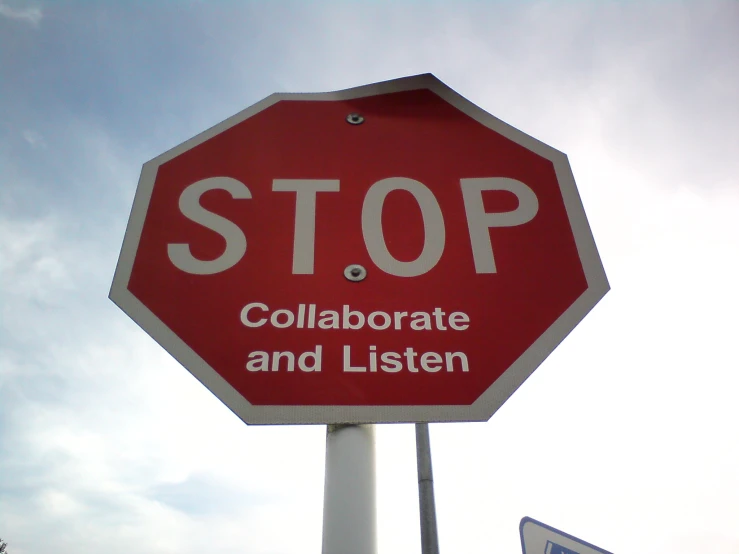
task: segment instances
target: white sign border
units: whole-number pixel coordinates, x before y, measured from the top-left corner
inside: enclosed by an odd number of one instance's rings
[[[295,424],[487,421],[524,382],[609,290],[609,286],[566,155],[496,118],[460,95],[431,74],[421,74],[329,93],[276,93],[268,97],[144,164],[138,185],[109,297],[144,330],[247,424]],[[587,290],[471,405],[421,406],[253,406],[127,289],[157,173],[159,166],[262,111],[282,100],[339,101],[427,88],[461,111],[485,126],[552,162],[559,182],[560,188],[588,285]]]
[[[539,552],[527,552],[524,537],[524,529],[526,524],[533,524],[534,526],[542,528],[560,537],[566,538],[580,546],[584,546],[594,551],[599,554],[612,554],[612,553],[576,537],[541,522],[530,517],[526,516],[520,521],[519,530],[523,554],[544,554]],[[568,545],[566,548],[570,548]]]

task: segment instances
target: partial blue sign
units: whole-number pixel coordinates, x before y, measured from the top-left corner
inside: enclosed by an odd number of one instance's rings
[[[529,517],[524,517],[520,524],[520,532],[523,554],[613,554],[605,550],[554,528]]]

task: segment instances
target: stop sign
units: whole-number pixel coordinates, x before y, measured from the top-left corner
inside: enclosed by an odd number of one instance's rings
[[[326,94],[275,94],[145,164],[143,168],[111,292],[111,299],[247,423],[325,423],[488,420],[609,289],[566,156],[500,121],[454,92],[432,75],[422,75]]]

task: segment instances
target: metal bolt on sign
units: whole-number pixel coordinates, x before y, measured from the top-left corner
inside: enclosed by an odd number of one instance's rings
[[[354,125],[359,125],[363,123],[365,119],[364,118],[361,114],[357,113],[350,113],[350,114],[346,116],[346,121],[351,124]]]
[[[367,275],[367,270],[362,265],[356,264],[351,264],[345,268],[344,273],[345,278],[351,281],[355,282],[359,282],[365,279]]]

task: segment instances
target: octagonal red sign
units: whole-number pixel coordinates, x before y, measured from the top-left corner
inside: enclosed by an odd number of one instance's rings
[[[422,75],[326,94],[275,94],[144,165],[110,297],[145,330],[247,423],[308,423],[487,420],[609,289],[566,156],[505,124],[455,93],[432,75]]]

